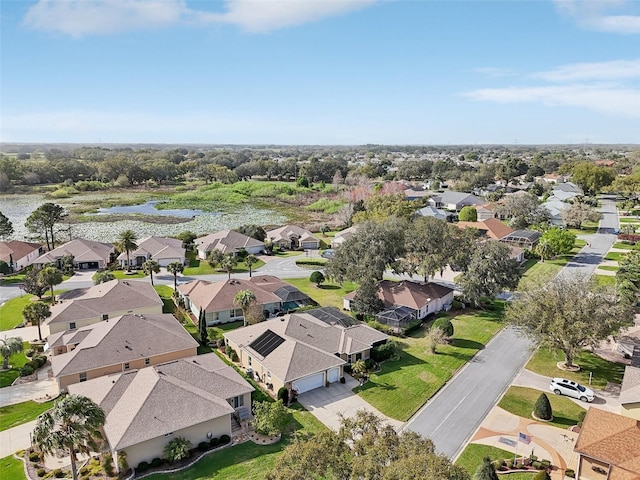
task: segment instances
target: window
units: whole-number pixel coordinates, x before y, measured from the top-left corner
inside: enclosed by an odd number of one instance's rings
[[[231,310],[230,311],[230,317],[233,318],[243,317],[243,314],[242,309],[233,309]]]
[[[235,408],[238,408],[243,406],[244,404],[244,397],[242,396],[237,396],[232,398],[229,403]]]
[[[146,358],[145,361],[145,365],[150,365],[150,358]]]
[[[355,357],[356,361],[357,361],[361,359],[362,359],[362,353],[360,352],[356,354]]]
[[[69,329],[71,330],[76,329],[76,322],[70,322],[69,325]]]
[[[108,314],[102,314],[102,320],[104,321],[108,320],[109,316]]]
[[[252,366],[252,359],[249,355],[248,360],[248,365],[251,366]]]
[[[125,362],[123,366],[124,370],[126,370],[130,368],[130,366],[129,362]]]
[[[79,382],[85,382],[87,379],[87,373],[85,372],[81,372],[79,375]]]

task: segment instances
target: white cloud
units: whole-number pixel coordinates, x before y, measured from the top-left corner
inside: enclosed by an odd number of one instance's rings
[[[553,82],[593,80],[618,80],[625,79],[640,78],[640,59],[633,60],[618,60],[605,62],[568,64],[549,71],[532,73],[531,77]]]
[[[553,0],[559,12],[573,19],[583,28],[591,30],[613,33],[628,34],[640,34],[640,15],[629,14],[627,11],[623,14],[608,14],[612,9],[623,10],[631,10],[638,7],[637,2],[624,0],[608,0],[604,1],[590,0]]]
[[[464,95],[477,101],[490,101],[500,103],[522,103],[531,102],[542,103],[549,106],[561,106],[580,107],[612,115],[640,118],[640,90],[603,85],[587,85],[577,84],[573,85],[522,87],[513,86],[502,88],[481,89],[466,93]]]
[[[223,12],[217,13],[190,8],[184,0],[39,0],[26,14],[24,21],[27,26],[40,30],[58,32],[75,37],[80,37],[93,34],[107,34],[144,28],[159,28],[179,23],[192,24],[229,24],[237,26],[248,32],[261,33],[289,26],[293,26],[347,13],[367,7],[377,0],[225,0]]]

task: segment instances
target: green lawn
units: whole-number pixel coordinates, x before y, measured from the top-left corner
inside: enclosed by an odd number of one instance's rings
[[[569,228],[568,231],[576,235],[580,235],[591,234],[597,233],[598,228],[598,224],[593,222],[583,222],[581,229],[573,228]]]
[[[620,260],[623,255],[627,255],[627,253],[621,252],[609,252],[604,258],[605,260],[620,261]]]
[[[9,357],[9,364],[11,368],[8,370],[0,370],[0,388],[10,386],[15,379],[19,377],[19,370],[29,359],[25,356],[24,351],[30,347],[30,342],[23,342],[23,351],[15,354]]]
[[[303,251],[289,250],[278,250],[274,252],[274,256],[286,258],[284,257],[293,257],[302,255],[304,253]]]
[[[326,429],[312,414],[298,406],[292,409],[293,418],[288,432],[283,435],[283,439],[278,444],[263,446],[257,445],[250,441],[206,456],[193,466],[185,471],[164,475],[153,475],[147,478],[151,480],[169,479],[176,480],[216,480],[239,479],[264,479],[265,473],[273,469],[277,458],[284,448],[291,442],[294,432],[301,431],[305,433],[313,433],[322,431]]]
[[[599,265],[597,268],[601,270],[618,272],[617,271],[619,270],[619,266],[613,266],[603,265],[605,266]]]
[[[493,446],[478,444],[468,444],[456,461],[455,464],[464,467],[472,476],[480,464],[481,465],[484,458],[488,456],[492,461],[503,459],[513,458],[514,453]],[[515,474],[509,474],[506,478],[513,480]]]
[[[563,377],[589,386],[589,372],[593,372],[592,382],[591,386],[602,390],[608,382],[621,383],[624,373],[624,365],[619,364],[607,361],[589,352],[585,351],[581,353],[574,359],[574,363],[581,366],[580,372],[568,372],[557,368],[556,363],[564,360],[564,355],[558,350],[552,350],[539,348],[526,366],[527,369],[539,374],[550,377]]]
[[[19,297],[12,298],[4,303],[0,308],[0,330],[10,330],[23,321],[22,312],[25,306],[29,304],[32,299],[38,298],[29,294],[24,294]]]
[[[425,336],[428,329],[424,327],[413,332],[411,336],[397,340],[402,349],[398,359],[384,362],[380,372],[371,374],[369,382],[362,387],[354,390],[372,405],[386,415],[399,420],[405,421],[423,405],[442,385],[498,332],[501,327],[502,304],[497,302],[498,309],[491,311],[471,311],[451,316],[454,327],[454,337],[451,344],[439,346],[437,354],[430,354]]]
[[[194,260],[191,264],[196,266],[185,267],[183,274],[187,276],[192,276],[212,274],[219,274],[226,273],[225,270],[214,268],[205,260],[199,260],[197,265]],[[243,262],[239,262],[232,272],[233,273],[244,273],[249,271],[248,266]],[[251,266],[253,271],[266,264],[263,260],[259,260]]]
[[[529,259],[523,266],[525,271],[520,280],[517,290],[521,290],[548,282],[554,278],[560,271],[573,257],[577,253],[587,244],[584,240],[576,239],[574,246],[571,252],[565,255],[561,255],[553,259],[544,261]]]
[[[147,276],[142,270],[131,270],[129,273],[125,270],[114,270],[110,272],[114,275],[114,277],[117,279],[143,278]]]
[[[310,282],[308,278],[283,279],[293,285],[306,294],[321,306],[333,306],[341,310],[343,307],[343,297],[357,288],[356,284],[352,282],[345,282],[342,286],[329,282],[325,282],[319,287]]]
[[[24,471],[23,462],[13,457],[13,455],[9,455],[0,459],[0,479],[7,480],[27,480]]]
[[[0,285],[10,284],[17,283],[23,283],[26,275],[25,273],[18,273],[20,274],[16,274],[4,276],[0,278]]]
[[[538,390],[529,388],[512,386],[507,391],[499,403],[498,406],[511,413],[524,418],[532,418],[531,414],[534,408],[535,403],[542,392]],[[570,399],[562,396],[556,396],[551,391],[545,392],[552,406],[553,420],[545,423],[561,428],[565,428],[574,425],[578,424],[578,415],[585,410]]]
[[[0,408],[0,431],[3,431],[36,419],[39,415],[53,407],[54,401],[51,401],[43,403],[38,403],[31,400],[17,404],[5,406]]]
[[[640,219],[636,218],[633,218],[623,217],[618,219],[620,223],[635,224],[640,224]]]
[[[613,247],[618,249],[633,250],[640,250],[640,243],[636,244],[630,244],[618,242],[613,245]]]
[[[175,304],[172,297],[173,293],[173,289],[167,285],[157,285],[153,287],[163,301],[163,313],[174,313],[175,309]]]
[[[614,276],[604,275],[597,275],[596,273],[595,278],[597,285],[602,286],[615,286],[616,282],[616,278]]]

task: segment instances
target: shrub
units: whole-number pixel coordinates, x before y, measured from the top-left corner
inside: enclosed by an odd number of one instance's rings
[[[31,345],[31,347],[35,352],[42,353],[44,350],[44,346],[40,344],[35,344]]]
[[[344,376],[342,377],[340,377],[340,382],[341,384],[345,384],[346,382],[346,380]]]
[[[227,435],[225,434],[220,437],[219,442],[221,445],[225,445],[229,443],[231,440],[231,438]]]
[[[388,335],[392,335],[395,333],[393,329],[387,325],[382,324],[376,321],[371,320],[367,322],[367,325],[379,331]]]
[[[20,370],[20,372],[19,373],[21,377],[25,377],[33,374],[34,370],[32,367],[28,365],[24,365]]]
[[[157,457],[153,459],[150,464],[151,468],[157,468],[161,466],[163,462],[161,458]]]
[[[29,453],[28,458],[31,462],[37,462],[41,460],[41,456],[42,457],[40,452],[34,452],[36,451]]]
[[[102,458],[102,466],[107,476],[113,476],[115,472],[114,473],[113,458],[111,452],[104,454]]]
[[[474,207],[470,206],[464,206],[460,211],[458,215],[459,220],[462,221],[468,221],[473,222],[477,221],[477,211]]]
[[[550,468],[551,466],[551,461],[546,459],[541,461],[541,466],[546,469]]]
[[[513,461],[512,459],[508,459],[507,461],[506,459],[506,465],[508,469],[514,468],[513,467]]]
[[[587,411],[585,410],[586,411],[581,411],[578,415],[578,421],[577,425],[580,427],[582,426],[584,419],[586,415]]]
[[[146,471],[149,469],[149,465],[148,462],[144,461],[143,461],[139,463],[137,468],[137,472],[141,473]]]
[[[183,437],[177,437],[172,440],[165,446],[164,451],[166,457],[171,463],[175,463],[183,459],[188,458],[190,454],[189,450],[191,447],[191,442]]]
[[[277,391],[277,396],[278,400],[282,400],[282,401],[284,405],[288,405],[289,397],[289,392],[287,388],[286,387],[282,387]]]
[[[533,480],[551,480],[551,478],[547,472],[546,470],[540,470],[533,478]]]
[[[318,271],[314,271],[310,276],[310,281],[318,286],[324,282],[325,278],[322,272]]]
[[[233,350],[232,349],[230,358],[232,362],[237,362],[239,359],[237,354],[235,350]]]
[[[26,357],[31,358],[34,354],[34,350],[32,349],[26,349],[24,353]]]
[[[225,354],[227,357],[231,357],[231,352],[233,352],[233,350],[231,346],[230,345],[226,345],[225,348]]]
[[[575,478],[575,471],[572,469],[566,469],[565,472],[565,476],[569,477],[570,478]]]
[[[81,468],[78,473],[81,475],[85,475],[89,473],[89,468],[85,466]]]
[[[397,344],[393,341],[388,341],[383,344],[373,348],[371,351],[371,358],[376,362],[382,362],[391,358],[396,352],[397,348]]]
[[[47,361],[47,357],[46,357],[42,355],[38,355],[34,356],[32,361],[37,363],[37,368],[39,368],[45,365]]]
[[[205,451],[209,450],[210,445],[208,442],[204,441],[198,444],[198,449],[201,451]]]
[[[542,468],[541,462],[537,461],[533,461],[532,463],[532,467],[537,470],[543,469]]]
[[[545,393],[541,393],[541,394],[535,404],[534,411],[535,416],[543,420],[553,420],[552,408],[548,398]]]
[[[46,471],[44,468],[38,468],[36,472],[38,476],[40,478],[45,476],[47,472]]]
[[[448,317],[441,317],[437,319],[433,324],[432,328],[440,328],[444,332],[447,337],[452,337],[454,334],[454,328],[452,323]]]
[[[275,435],[285,430],[290,420],[290,416],[282,401],[278,400],[277,402],[260,402],[253,404],[254,412],[253,427],[257,433],[267,435]]]
[[[59,468],[54,470],[52,472],[56,479],[57,478],[62,478],[66,476],[66,473],[60,469]]]
[[[39,368],[39,364],[38,362],[34,360],[29,360],[31,361],[26,362],[24,366],[28,366],[31,367],[34,371],[38,369]]]
[[[220,441],[217,437],[213,437],[210,441],[209,443],[212,448],[214,448],[218,446],[220,442]]]

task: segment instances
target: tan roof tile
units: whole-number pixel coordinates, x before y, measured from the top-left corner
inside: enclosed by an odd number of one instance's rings
[[[214,249],[219,250],[223,253],[233,253],[243,248],[264,247],[264,243],[240,233],[230,230],[224,230],[218,232],[212,233],[203,237],[198,238],[195,240],[198,250],[206,251],[210,251]]]
[[[514,232],[515,231],[495,218],[491,218],[480,222],[457,222],[456,225],[460,228],[476,228],[482,232],[486,232],[485,234],[490,238],[497,240],[499,240]]]
[[[103,260],[108,261],[110,255],[114,250],[113,244],[81,239],[76,239],[59,246],[36,259],[34,263],[40,264],[51,263],[64,256],[69,255],[73,256],[76,262],[95,262]]]
[[[636,403],[640,403],[640,368],[632,366],[626,366],[621,389],[619,400],[621,404]]]
[[[177,288],[180,292],[188,296],[190,301],[199,308],[204,308],[206,312],[218,312],[238,308],[234,303],[234,298],[237,293],[243,290],[249,290],[253,292],[259,305],[263,305],[273,303],[280,303],[280,298],[276,295],[268,291],[261,288],[254,283],[243,279],[232,279],[219,282],[209,282],[198,280],[181,285]]]

